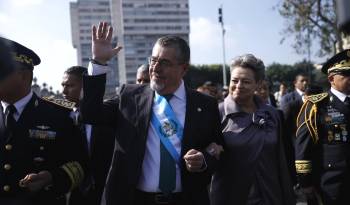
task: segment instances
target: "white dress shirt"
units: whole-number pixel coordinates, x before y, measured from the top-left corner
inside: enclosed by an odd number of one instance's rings
[[[87,142],[87,143],[89,154],[91,154],[91,141],[92,125],[90,124],[84,124],[85,131],[85,135]],[[73,120],[76,124],[77,123],[76,121],[78,120],[79,116],[80,112],[79,114],[79,109],[75,107],[74,107],[72,112],[71,110],[70,116]]]
[[[137,187],[140,190],[147,192],[160,192],[158,187],[159,183],[160,167],[160,140],[155,131],[151,123],[150,124],[147,137],[145,153],[142,166],[142,171]],[[186,93],[185,88],[183,80],[177,90],[173,93],[174,95],[169,102],[178,120],[184,128],[186,109]],[[103,66],[89,63],[88,70],[88,75],[97,75],[104,74],[108,72],[108,66]],[[176,164],[176,187],[174,192],[182,192],[181,177],[181,173],[180,168]],[[181,143],[175,145],[175,148],[181,150]]]
[[[25,107],[31,99],[33,95],[33,93],[31,90],[26,96],[17,101],[13,104],[15,106],[16,110],[16,111],[13,115],[14,118],[17,122],[20,117]],[[1,103],[3,110],[4,115],[6,109],[8,105],[9,107],[9,103],[2,101],[1,102]]]

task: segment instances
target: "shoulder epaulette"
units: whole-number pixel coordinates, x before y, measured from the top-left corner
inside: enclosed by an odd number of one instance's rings
[[[306,97],[306,100],[311,102],[314,103],[314,104],[319,102],[326,98],[328,95],[328,93],[322,93],[318,94],[309,96]]]
[[[299,130],[303,125],[307,126],[307,128],[312,139],[314,143],[317,143],[319,139],[319,135],[318,131],[317,120],[318,105],[317,104],[327,97],[328,97],[328,93],[322,93],[320,94],[312,95],[305,98],[305,102],[301,108],[296,121],[297,122],[297,126],[296,137],[297,135]]]
[[[69,109],[73,109],[75,107],[75,103],[64,99],[59,99],[53,97],[53,96],[50,96],[46,97],[42,97],[42,99],[43,99],[50,102],[55,104]]]

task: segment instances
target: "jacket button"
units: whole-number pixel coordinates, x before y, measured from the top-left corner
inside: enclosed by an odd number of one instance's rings
[[[328,166],[330,169],[332,165],[330,164],[328,164]]]
[[[7,144],[6,146],[5,144],[5,149],[9,151],[10,150],[12,150],[12,145],[11,144]]]
[[[10,170],[11,169],[11,165],[9,164],[5,164],[4,167],[5,170]]]
[[[6,192],[10,191],[10,186],[9,185],[5,185],[4,187],[3,185],[3,190]]]
[[[42,151],[45,149],[44,146],[40,146],[39,149]]]

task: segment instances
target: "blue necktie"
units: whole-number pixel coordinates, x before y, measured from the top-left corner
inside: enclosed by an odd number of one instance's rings
[[[171,155],[162,143],[161,141],[160,144],[160,169],[159,184],[159,188],[164,194],[168,194],[172,193],[176,186],[176,163],[172,156]],[[162,96],[165,97],[168,103],[173,95],[171,94],[170,95],[166,95]]]

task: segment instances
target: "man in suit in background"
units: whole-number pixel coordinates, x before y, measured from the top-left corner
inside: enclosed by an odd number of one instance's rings
[[[149,64],[143,64],[137,69],[136,78],[136,84],[145,84],[150,82],[149,69]]]
[[[38,97],[31,90],[31,86],[34,66],[40,64],[40,58],[30,49],[16,42],[6,39],[0,39],[11,46],[11,57],[14,62],[11,67],[1,67],[0,72],[1,79],[0,84],[0,98],[1,102],[0,127],[0,174],[0,204],[19,205],[30,205],[35,204],[42,205],[46,204],[61,205],[65,204],[65,193],[78,186],[84,177],[84,163],[82,163],[82,157],[78,150],[82,147],[77,136],[74,135],[74,129],[73,122],[67,114],[67,109],[63,107],[46,101]],[[2,61],[1,66],[6,66]]]
[[[99,24],[98,28],[93,27],[93,58],[89,66],[89,76],[84,76],[84,96],[81,106],[83,120],[92,123],[103,123],[116,127],[118,145],[115,150],[113,159],[104,194],[104,203],[108,205],[122,204],[127,205],[175,204],[188,205],[209,205],[209,200],[207,187],[210,182],[212,174],[217,164],[217,159],[204,149],[212,142],[220,143],[221,134],[218,107],[215,99],[192,90],[184,85],[183,78],[189,66],[190,50],[187,42],[178,37],[170,36],[159,38],[153,48],[152,55],[149,59],[151,81],[150,85],[125,85],[121,87],[119,95],[113,100],[103,103],[102,98],[104,92],[106,77],[108,70],[107,62],[118,53],[121,47],[111,48],[112,29],[105,22]]]
[[[293,156],[292,161],[294,161],[294,149],[296,126],[296,121],[299,111],[303,104],[303,97],[308,84],[309,80],[306,74],[301,73],[296,75],[294,82],[294,86],[295,90],[291,92],[288,93],[282,97],[280,105],[280,109],[283,111],[284,119],[284,134],[286,141],[287,142],[292,144],[293,149],[290,150],[292,151],[291,156]],[[296,178],[295,176],[293,180],[295,184],[296,182]],[[294,169],[293,172],[295,173]]]
[[[78,205],[82,204],[87,205],[99,205],[103,191],[113,153],[115,132],[112,127],[102,126],[93,126],[89,124],[83,124],[79,119],[79,102],[82,89],[82,78],[83,74],[87,73],[87,68],[80,66],[74,66],[67,69],[64,73],[62,82],[63,92],[63,97],[68,100],[75,103],[71,116],[75,121],[76,126],[81,130],[82,140],[85,146],[85,155],[88,159],[88,167],[89,169],[83,184],[78,188],[72,191],[69,201],[69,205]]]

